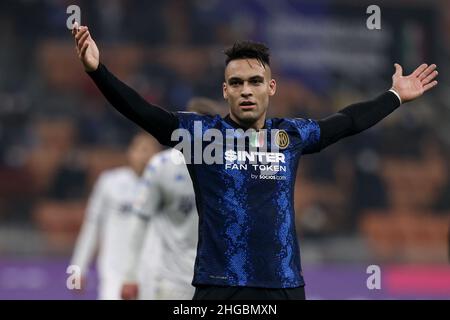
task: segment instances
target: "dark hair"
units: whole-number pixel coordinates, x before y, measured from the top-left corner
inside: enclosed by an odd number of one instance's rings
[[[256,59],[264,65],[270,66],[269,49],[265,44],[251,41],[236,41],[233,46],[225,50],[226,59],[225,64],[228,65],[230,61],[240,59]]]

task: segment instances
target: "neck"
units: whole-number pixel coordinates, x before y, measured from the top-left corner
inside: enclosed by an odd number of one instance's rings
[[[230,112],[230,118],[240,126],[244,128],[245,129],[253,129],[258,130],[263,128],[265,123],[265,115],[264,115],[257,120],[252,122],[246,122],[241,120],[234,116],[234,114]]]

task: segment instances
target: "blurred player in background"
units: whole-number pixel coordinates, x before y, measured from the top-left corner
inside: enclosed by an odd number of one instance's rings
[[[99,279],[98,298],[104,300],[111,300],[120,299],[120,290],[125,270],[128,249],[126,245],[128,236],[129,222],[132,204],[140,178],[150,157],[159,151],[159,145],[151,136],[145,133],[139,133],[132,140],[127,152],[128,165],[103,172],[98,179],[91,194],[82,227],[75,246],[71,264],[80,267],[82,275],[82,291],[85,287],[89,266],[97,249],[98,250],[97,267]]]
[[[126,279],[122,289],[122,299],[165,300],[178,300],[191,299],[194,293],[194,288],[191,283],[193,277],[198,237],[198,213],[196,207],[193,185],[182,154],[173,148],[159,153],[150,160],[141,180],[133,206],[133,214],[131,228],[130,256]],[[222,114],[223,110],[215,101],[205,98],[192,98],[188,104],[187,111],[205,115],[213,115]]]

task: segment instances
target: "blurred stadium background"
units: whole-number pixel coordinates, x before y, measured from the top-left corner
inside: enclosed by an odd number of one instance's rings
[[[271,47],[274,73],[279,89],[271,104],[270,116],[321,118],[353,102],[370,98],[390,88],[394,62],[402,63],[406,74],[422,62],[437,63],[440,72],[438,88],[417,101],[402,107],[380,124],[361,135],[344,140],[318,155],[304,157],[300,165],[296,191],[297,222],[308,297],[312,299],[450,299],[449,232],[450,202],[450,32],[450,1],[377,1],[382,13],[382,30],[366,29],[366,8],[371,3],[362,1],[208,0],[123,1],[119,0],[54,1],[9,0],[0,2],[0,208],[0,299],[90,299],[95,297],[95,281],[91,281],[85,296],[76,295],[66,289],[66,268],[83,217],[86,201],[94,181],[102,170],[122,164],[125,160],[124,147],[137,128],[110,107],[83,71],[75,53],[74,44],[66,25],[66,7],[72,4],[80,5],[82,24],[88,25],[99,46],[103,63],[149,100],[173,110],[182,110],[190,97],[200,95],[220,100],[223,75],[223,48],[240,38],[265,41]],[[381,265],[382,290],[368,290],[366,268],[373,264]]]

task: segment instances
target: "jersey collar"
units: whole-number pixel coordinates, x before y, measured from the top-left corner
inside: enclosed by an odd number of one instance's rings
[[[224,121],[228,123],[228,124],[237,129],[241,129],[246,130],[249,128],[247,126],[247,128],[240,125],[231,118],[230,114],[227,114],[224,119]],[[264,123],[264,126],[260,129],[267,129],[267,118]],[[257,129],[256,131],[258,131]]]

